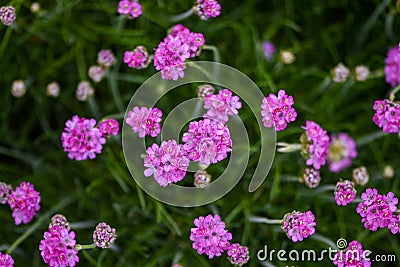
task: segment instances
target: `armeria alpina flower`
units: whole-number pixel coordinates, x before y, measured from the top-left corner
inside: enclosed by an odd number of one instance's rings
[[[293,63],[294,62],[296,58],[294,54],[292,54],[294,53],[288,50],[281,50],[280,53],[280,58],[281,62],[288,65]]]
[[[11,88],[11,92],[14,97],[21,97],[25,95],[26,93],[26,86],[24,82],[25,81],[19,80],[15,80],[12,84]]]
[[[60,85],[56,82],[52,82],[47,85],[46,90],[47,95],[55,98],[59,96],[60,92]]]
[[[301,178],[304,183],[310,188],[314,188],[318,186],[321,180],[320,174],[318,170],[312,167],[308,168],[305,168],[305,169]]]
[[[216,163],[226,158],[228,153],[231,151],[232,142],[228,127],[218,121],[208,119],[190,122],[188,131],[182,135],[183,149],[188,158],[193,161],[198,162],[204,165],[208,165],[212,163]]]
[[[334,82],[341,83],[345,82],[350,75],[350,71],[343,63],[339,63],[332,71],[332,78]]]
[[[114,55],[111,50],[103,49],[104,50],[100,50],[97,55],[97,61],[98,65],[102,66],[106,68],[109,68],[115,64],[116,60],[115,56]]]
[[[356,195],[356,191],[354,187],[354,183],[350,181],[346,180],[342,181],[337,182],[334,194],[335,202],[336,200],[337,205],[342,206],[346,206],[351,203],[354,199]]]
[[[247,263],[250,257],[249,255],[249,251],[247,246],[241,246],[240,244],[236,243],[232,244],[231,244],[227,251],[228,257],[229,262],[235,266],[241,267]]]
[[[181,181],[185,177],[187,169],[189,165],[189,159],[184,156],[184,151],[181,144],[177,144],[176,140],[170,140],[166,141],[163,141],[160,146],[154,144],[146,149],[147,154],[144,160],[144,166],[148,168],[143,172],[146,177],[153,175],[157,183],[161,186],[165,187],[172,183]]]
[[[203,100],[207,95],[211,95],[215,92],[215,88],[212,85],[208,84],[203,84],[199,86],[198,85],[196,92],[197,90],[197,97],[201,98]]]
[[[202,20],[207,20],[210,18],[214,18],[219,16],[221,12],[221,5],[215,0],[197,0],[197,1],[194,7],[193,6],[194,13],[198,15]]]
[[[396,215],[392,215],[394,216],[390,219],[389,225],[388,223],[388,229],[394,234],[400,233],[400,214]]]
[[[76,115],[72,117],[72,120],[68,120],[65,124],[65,128],[62,134],[61,139],[63,147],[65,152],[68,152],[68,158],[73,159],[79,160],[94,159],[96,155],[102,153],[102,146],[106,141],[99,129],[95,127],[96,123],[96,120],[92,119],[81,118]]]
[[[227,89],[221,89],[217,95],[211,94],[207,95],[204,99],[204,107],[208,112],[202,117],[211,119],[216,120],[224,124],[229,120],[228,116],[233,116],[238,114],[238,110],[242,107],[239,96],[232,96],[232,92]]]
[[[329,150],[329,137],[324,129],[323,129],[316,123],[312,121],[307,121],[305,127],[303,127],[306,131],[300,138],[303,147],[302,148],[301,153],[306,160],[306,164],[313,167],[318,170],[325,164],[328,156]]]
[[[373,108],[375,112],[372,119],[375,124],[380,128],[382,128],[382,131],[386,133],[398,133],[400,128],[400,104],[386,99],[384,100],[376,100],[374,103]]]
[[[101,133],[104,137],[114,136],[118,134],[119,132],[119,126],[118,122],[114,119],[110,118],[112,119],[107,119],[103,120],[99,123],[98,128]]]
[[[93,240],[96,246],[104,249],[105,248],[110,248],[110,247],[115,241],[116,237],[117,237],[115,228],[112,228],[107,224],[103,222],[97,225],[95,230],[93,233]]]
[[[384,69],[386,82],[390,84],[393,88],[400,84],[400,52],[398,47],[392,47],[388,49],[387,56],[385,59],[385,65]]]
[[[78,253],[74,248],[76,244],[75,236],[75,232],[71,231],[70,232],[65,228],[60,228],[57,224],[49,229],[49,231],[44,233],[43,238],[40,242],[39,249],[44,262],[51,267],[58,267],[62,266],[67,267],[74,267],[79,260]]]
[[[293,211],[293,212],[285,214],[283,220],[283,225],[280,227],[293,242],[301,241],[306,238],[315,233],[315,229],[314,226],[316,225],[315,221],[315,217],[311,211],[304,212],[304,213],[297,211]]]
[[[8,198],[11,193],[13,189],[12,186],[3,182],[0,182],[0,204],[6,204],[8,202]]]
[[[386,228],[389,224],[394,216],[397,209],[398,200],[391,191],[386,196],[378,194],[377,190],[369,188],[360,196],[363,202],[359,203],[356,210],[358,214],[362,217],[362,221],[365,228],[375,232],[379,228]]]
[[[295,110],[292,106],[294,103],[293,96],[287,95],[285,90],[279,90],[277,96],[271,93],[269,96],[262,99],[262,105],[261,103],[262,112],[261,114],[263,118],[262,119],[264,126],[268,128],[275,127],[275,131],[280,131],[286,128],[288,123],[295,121],[297,114]]]
[[[366,81],[369,75],[369,68],[363,65],[358,65],[360,66],[356,66],[355,71],[355,79],[358,81]]]
[[[0,8],[0,21],[6,26],[11,26],[14,22],[16,18],[15,8],[12,6],[4,6]]]
[[[205,253],[211,260],[214,256],[218,257],[221,256],[224,251],[228,250],[230,245],[229,241],[232,237],[231,233],[225,229],[225,223],[221,220],[219,215],[214,215],[214,217],[210,214],[205,217],[201,216],[195,219],[194,222],[195,228],[191,228],[190,240],[193,242],[192,247],[197,250],[200,255]]]
[[[9,255],[8,254],[4,254],[0,252],[0,266],[3,267],[14,267],[14,262],[13,258]]]
[[[207,185],[211,182],[211,175],[209,174],[204,170],[199,170],[201,171],[197,171],[194,175],[194,183],[195,187],[199,187],[199,188],[203,187]]]
[[[136,0],[122,0],[119,2],[118,9],[118,13],[125,15],[130,19],[137,18],[142,14],[142,7],[140,3]]]
[[[51,222],[50,222],[48,227],[49,229],[56,225],[58,225],[60,229],[64,229],[65,228],[68,232],[70,229],[70,225],[67,219],[64,215],[60,214],[56,214],[51,218]]]
[[[390,179],[393,178],[394,174],[394,170],[392,166],[391,165],[388,165],[384,166],[384,168],[382,172],[383,177],[386,178]]]
[[[87,101],[90,97],[94,96],[94,89],[93,89],[88,81],[81,81],[78,85],[76,91],[76,98],[80,101]]]
[[[362,248],[362,244],[355,240],[351,241],[353,242],[350,242],[347,248],[336,253],[333,259],[334,266],[335,265],[339,267],[351,267],[355,266],[360,267],[370,267],[371,265],[370,259],[366,258],[366,256],[365,252]]]
[[[38,14],[41,9],[40,3],[36,2],[33,2],[30,7],[31,12],[35,14]]]
[[[138,46],[132,51],[125,51],[124,56],[124,63],[125,63],[131,68],[140,69],[147,68],[151,61],[151,58],[150,58],[146,48],[143,46]]]
[[[152,137],[156,137],[161,131],[160,123],[162,119],[162,111],[157,108],[152,108],[140,107],[136,106],[128,112],[126,119],[126,123],[131,126],[133,131],[139,133],[139,138],[144,138],[146,134]]]
[[[101,81],[105,77],[107,73],[105,69],[104,69],[100,66],[94,65],[89,68],[88,73],[89,78],[93,80],[93,81],[97,83]]]
[[[262,43],[262,48],[264,57],[267,61],[271,61],[273,58],[276,52],[276,50],[275,46],[272,42],[268,41],[266,41]]]
[[[352,176],[354,183],[358,185],[363,186],[367,184],[369,180],[369,175],[365,166],[361,166],[352,170]]]
[[[339,172],[344,169],[351,165],[353,159],[357,157],[357,153],[356,144],[354,140],[346,133],[340,133],[337,135],[331,135],[331,139],[329,147],[329,153],[328,158],[329,170],[332,172]]]
[[[33,219],[37,212],[40,208],[40,204],[41,198],[39,192],[35,190],[34,186],[28,182],[22,182],[8,197],[8,203],[12,211],[12,215],[14,219],[16,225],[29,223]]]

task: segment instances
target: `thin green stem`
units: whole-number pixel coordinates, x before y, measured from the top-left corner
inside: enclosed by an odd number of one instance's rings
[[[183,20],[189,17],[193,14],[193,8],[190,9],[180,14],[169,17],[168,20],[172,22],[178,22]]]
[[[284,142],[279,142],[275,145],[278,147],[277,150],[278,152],[285,153],[289,153],[299,151],[302,149],[302,145],[300,144],[291,144]]]
[[[400,84],[399,86],[395,87],[391,92],[389,96],[389,100],[392,101],[394,101],[395,97],[395,94],[399,92],[400,88]]]
[[[77,251],[88,249],[92,249],[96,247],[96,246],[93,242],[93,244],[84,245],[78,244],[75,245],[74,249]]]
[[[203,45],[202,48],[204,50],[209,50],[213,52],[214,61],[219,63],[221,61],[220,58],[220,54],[218,48],[216,46],[208,45]]]
[[[251,221],[249,222],[258,223],[275,224],[282,224],[283,222],[282,220],[274,219],[270,219],[263,217],[250,216],[249,220]]]

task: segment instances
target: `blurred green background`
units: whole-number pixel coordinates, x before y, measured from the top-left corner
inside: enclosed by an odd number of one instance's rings
[[[299,175],[306,164],[299,154],[277,154],[272,168],[264,184],[254,194],[247,191],[250,178],[258,161],[257,152],[252,155],[243,180],[225,197],[209,205],[195,208],[182,208],[165,205],[150,197],[139,188],[127,170],[121,146],[121,136],[108,141],[97,159],[80,162],[69,160],[61,145],[60,137],[66,120],[75,115],[99,119],[114,114],[121,124],[126,107],[136,88],[156,71],[153,66],[141,71],[130,69],[123,63],[123,52],[142,44],[152,51],[166,34],[167,29],[174,25],[169,18],[191,8],[193,1],[142,0],[143,14],[136,20],[127,20],[117,14],[118,1],[100,0],[39,1],[42,9],[36,15],[30,11],[31,1],[1,1],[0,5],[13,4],[17,9],[17,20],[14,28],[0,25],[0,87],[4,91],[0,100],[0,180],[16,186],[22,181],[30,181],[41,194],[41,210],[29,225],[15,226],[8,205],[0,206],[0,247],[3,251],[36,222],[42,220],[41,226],[19,245],[12,254],[16,266],[45,266],[37,248],[52,214],[45,213],[61,202],[64,206],[55,212],[62,213],[72,222],[80,244],[91,243],[92,230],[98,221],[104,221],[117,229],[118,236],[115,248],[107,250],[95,249],[79,253],[81,266],[170,266],[177,260],[186,267],[207,266],[230,266],[225,256],[211,260],[192,249],[189,237],[194,217],[218,212],[233,235],[233,241],[249,246],[251,258],[247,266],[270,266],[257,260],[256,253],[266,245],[271,249],[327,249],[326,239],[336,243],[337,239],[357,240],[375,254],[394,254],[400,262],[400,239],[386,228],[373,232],[363,228],[360,217],[355,211],[357,203],[341,208],[334,203],[333,192],[309,188],[286,178]],[[380,130],[372,121],[374,100],[386,98],[390,89],[383,76],[384,59],[388,48],[398,44],[400,21],[395,1],[382,0],[336,1],[300,0],[257,0],[235,1],[221,0],[222,14],[219,18],[202,21],[194,15],[180,22],[192,31],[203,33],[207,44],[218,47],[221,62],[240,70],[253,79],[266,95],[282,88],[294,97],[299,119],[277,135],[277,141],[297,142],[306,120],[314,120],[330,133],[347,132],[357,141],[358,156],[349,169],[338,174],[330,173],[326,166],[321,169],[321,186],[335,184],[340,178],[351,179],[351,168],[365,165],[372,179],[364,188],[358,187],[357,198],[368,187],[376,187],[381,194],[391,191],[400,198],[399,139],[397,135],[382,135]],[[299,243],[292,243],[277,226],[248,222],[251,215],[279,219],[292,210],[312,210],[316,217],[318,238],[309,238]],[[96,63],[96,54],[101,49],[111,49],[117,57],[117,62],[104,81],[93,85],[97,95],[88,102],[80,102],[74,97],[78,82],[87,79],[87,69]],[[331,71],[341,61],[353,71],[356,65],[363,64],[369,67],[374,76],[364,82],[357,82],[352,79],[340,84],[331,82]],[[258,128],[249,109],[244,108],[239,112],[248,130],[253,151],[257,151]],[[159,107],[168,111],[182,100],[196,96],[194,84],[187,92],[165,99]],[[15,99],[10,92],[12,82],[18,79],[27,80],[27,95]],[[272,62],[265,61],[260,46],[267,39],[276,45],[278,52]],[[274,266],[334,266],[328,259],[322,262],[278,262],[275,257]],[[62,87],[59,99],[46,96],[46,84],[57,80]],[[279,49],[294,52],[296,59],[293,64],[286,65],[279,61]],[[384,179],[381,172],[387,164],[396,168],[393,179]],[[213,61],[215,55],[206,49],[198,59]],[[222,163],[209,172],[216,174],[224,168]],[[392,263],[373,263],[373,266],[400,266]]]

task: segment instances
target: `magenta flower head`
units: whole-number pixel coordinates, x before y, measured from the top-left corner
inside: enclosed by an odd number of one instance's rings
[[[102,66],[106,68],[109,68],[115,64],[116,60],[115,56],[114,55],[111,50],[103,49],[104,50],[100,50],[97,55],[97,61],[98,65]]]
[[[390,84],[393,88],[400,84],[400,56],[399,54],[400,52],[398,47],[392,47],[388,49],[387,56],[385,59],[385,65],[384,69],[386,82]]]
[[[68,152],[68,157],[79,161],[88,159],[94,159],[96,155],[102,153],[102,146],[106,141],[99,129],[95,128],[96,120],[92,119],[81,118],[76,115],[66,122],[64,131],[61,137],[62,144],[65,152]]]
[[[217,121],[208,119],[203,119],[205,120],[190,122],[188,132],[184,133],[182,139],[184,144],[183,149],[188,158],[193,161],[198,162],[204,165],[208,165],[212,163],[216,163],[226,158],[228,153],[231,151],[232,142],[229,131],[227,126]]]
[[[41,198],[39,192],[35,190],[34,186],[28,182],[23,182],[8,196],[8,203],[12,211],[12,215],[14,219],[16,226],[22,223],[26,224],[30,222],[36,214],[40,208],[40,204]]]
[[[150,58],[146,48],[143,46],[138,46],[132,51],[126,51],[124,54],[124,63],[125,63],[131,68],[140,69],[147,68],[151,61],[151,58]]]
[[[166,141],[163,141],[160,146],[154,144],[146,150],[147,155],[144,160],[144,166],[148,168],[143,172],[146,177],[153,175],[157,183],[161,186],[165,187],[173,182],[177,182],[181,180],[185,177],[187,169],[189,165],[189,159],[184,156],[184,151],[181,144],[177,144],[176,140],[170,140]]]
[[[80,101],[87,101],[90,97],[94,96],[95,91],[94,90],[88,81],[81,81],[78,85],[76,91],[76,98]]]
[[[400,104],[386,99],[384,100],[376,100],[374,103],[373,108],[375,112],[372,119],[374,123],[386,133],[398,133],[400,128]]]
[[[139,138],[144,138],[146,134],[152,137],[156,137],[161,131],[160,123],[162,119],[162,111],[157,108],[151,108],[141,107],[135,106],[132,110],[128,112],[126,119],[126,123],[131,126],[133,131],[139,133]]]
[[[276,50],[275,46],[272,42],[268,41],[266,41],[262,43],[262,47],[264,58],[268,61],[272,61],[273,58],[276,52]]]
[[[333,81],[338,83],[342,83],[345,82],[350,75],[350,71],[343,63],[339,63],[332,71]]]
[[[350,181],[346,180],[342,181],[337,182],[334,194],[335,200],[338,206],[346,206],[351,203],[354,199],[356,195],[356,191],[354,187],[354,183]]]
[[[16,18],[15,8],[12,6],[4,6],[0,8],[0,21],[6,26],[11,26],[14,22]]]
[[[45,263],[51,267],[57,267],[61,266],[70,267],[74,267],[79,260],[78,253],[74,248],[76,244],[75,233],[72,231],[69,232],[66,228],[60,228],[57,224],[49,229],[49,231],[44,233],[43,239],[40,241],[39,248],[42,257]]]
[[[103,79],[107,73],[105,69],[103,69],[103,67],[95,65],[94,65],[89,68],[88,73],[89,78],[93,80],[93,81],[97,83],[103,80]]]
[[[138,1],[136,0],[122,0],[119,2],[118,9],[118,13],[125,15],[130,19],[137,18],[142,14],[142,7]]]
[[[203,100],[208,95],[210,95],[214,93],[215,92],[215,88],[212,85],[208,84],[203,84],[199,86],[198,86],[196,91],[197,93],[197,97],[198,97]]]
[[[351,242],[350,242],[347,248],[336,253],[333,259],[333,262],[335,266],[342,267],[348,267],[352,266],[363,267],[368,267],[372,266],[370,260],[365,256],[368,256],[362,248],[362,244],[355,240]]]
[[[246,264],[248,261],[250,257],[249,255],[249,251],[247,246],[241,246],[240,244],[236,243],[230,245],[227,251],[228,257],[228,261],[235,266],[239,266],[240,267]]]
[[[217,95],[212,94],[208,94],[204,99],[204,107],[208,112],[202,117],[212,119],[224,124],[229,120],[228,116],[233,116],[238,114],[238,110],[242,107],[239,96],[232,96],[232,92],[228,89],[224,89],[219,91]]]
[[[352,177],[355,184],[363,186],[367,184],[369,180],[369,175],[365,166],[363,166],[353,169],[352,173]]]
[[[198,170],[194,175],[194,183],[195,187],[197,187],[201,188],[207,185],[211,182],[211,175],[209,174],[204,170]]]
[[[319,170],[316,169],[312,167],[308,168],[305,168],[305,169],[301,178],[301,182],[302,181],[310,188],[314,188],[318,186],[321,180],[321,176],[320,175]]]
[[[232,237],[231,233],[227,230],[225,230],[225,223],[221,220],[219,215],[214,215],[214,217],[210,214],[205,217],[201,216],[195,219],[194,222],[195,228],[191,228],[190,240],[192,241],[192,247],[200,254],[206,254],[211,260],[214,256],[219,257],[225,251],[229,249],[230,245],[229,241]]]
[[[316,123],[312,121],[307,121],[305,127],[302,127],[307,131],[301,135],[300,140],[302,144],[302,148],[301,152],[302,156],[306,159],[306,164],[313,167],[318,170],[325,164],[328,156],[329,150],[329,137],[324,129],[323,129]]]
[[[11,193],[13,189],[12,186],[3,182],[0,182],[0,204],[4,204],[8,203],[8,198]]]
[[[400,214],[396,215],[393,215],[393,216],[390,221],[388,225],[388,229],[394,234],[400,233]]]
[[[210,18],[214,18],[219,16],[221,12],[221,5],[215,0],[197,0],[197,1],[194,7],[193,6],[194,13],[198,15],[202,20],[207,20]]]
[[[108,137],[118,135],[119,131],[119,126],[118,122],[114,119],[110,118],[112,119],[107,119],[103,120],[99,123],[98,128],[103,137]]]
[[[283,225],[280,227],[293,242],[301,241],[306,238],[315,233],[315,229],[314,226],[316,225],[315,221],[315,217],[313,213],[309,211],[303,213],[298,211],[293,211],[293,212],[285,214],[283,220]]]
[[[263,98],[261,107],[262,109],[262,119],[264,126],[268,128],[275,127],[275,131],[280,131],[286,128],[288,123],[295,121],[297,114],[295,110],[292,106],[294,103],[293,97],[286,94],[285,90],[279,90],[277,97],[272,93],[267,97]]]
[[[110,248],[110,246],[114,243],[117,236],[116,233],[116,229],[112,228],[107,224],[103,222],[97,225],[95,230],[93,233],[93,239],[96,246],[104,249],[105,248]]]
[[[354,140],[346,133],[340,133],[337,135],[332,135],[329,147],[329,153],[328,157],[329,169],[332,172],[339,172],[344,169],[351,165],[353,159],[357,157],[357,153],[356,144]]]
[[[13,258],[9,255],[8,254],[4,254],[0,252],[0,266],[3,267],[14,267],[14,262]]]
[[[50,229],[51,228],[56,225],[58,225],[60,229],[64,229],[65,228],[68,232],[70,229],[70,225],[67,219],[64,215],[60,214],[55,214],[51,219],[51,221],[48,228]]]

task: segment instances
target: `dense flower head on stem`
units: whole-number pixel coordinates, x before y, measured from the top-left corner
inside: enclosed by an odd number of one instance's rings
[[[235,243],[230,245],[227,251],[228,257],[228,261],[235,266],[236,266],[240,267],[244,265],[248,262],[250,257],[249,254],[249,250],[247,246],[243,246],[237,243]]]
[[[93,80],[93,81],[97,83],[103,80],[104,77],[106,76],[107,72],[103,67],[96,65],[94,65],[89,68],[88,73],[89,78]]]
[[[365,166],[361,166],[352,170],[352,176],[354,183],[358,185],[363,186],[367,184],[369,180],[369,175]]]
[[[399,133],[400,125],[400,104],[396,102],[391,101],[387,99],[383,100],[376,100],[374,103],[373,108],[375,112],[372,119],[374,123],[386,133]]]
[[[283,219],[283,223],[281,228],[286,234],[293,242],[301,241],[306,238],[315,233],[315,229],[314,226],[316,225],[315,221],[315,217],[313,213],[309,211],[303,213],[298,211],[293,211],[293,212],[285,214]]]
[[[329,169],[332,172],[339,172],[344,169],[351,165],[353,159],[357,157],[357,153],[356,144],[353,138],[352,138],[346,133],[340,133],[336,135],[331,135],[330,139],[328,159]]]
[[[196,14],[203,20],[207,20],[210,18],[214,18],[219,16],[221,12],[221,5],[215,0],[197,0],[193,8],[195,14]]]
[[[367,67],[363,65],[358,65],[360,66],[356,66],[355,71],[355,79],[360,82],[365,81],[367,80],[370,72],[368,67]]]
[[[209,174],[204,170],[198,170],[194,175],[194,183],[195,187],[199,187],[199,188],[203,187],[207,185],[211,182],[211,175]]]
[[[211,95],[215,92],[215,88],[212,85],[208,84],[203,84],[199,86],[198,85],[196,92],[197,90],[197,97],[201,98],[203,100],[207,95]]]
[[[232,235],[229,231],[225,229],[225,223],[221,220],[219,215],[214,215],[214,217],[210,214],[205,217],[201,216],[195,219],[194,222],[195,228],[191,228],[190,240],[192,241],[192,247],[200,254],[206,254],[210,259],[221,256],[223,252],[229,249],[230,245],[229,240],[232,240]]]
[[[332,71],[332,78],[334,82],[341,83],[345,82],[350,75],[350,71],[343,63],[339,63]]]
[[[21,97],[25,95],[27,90],[25,82],[21,80],[15,80],[12,84],[11,88],[11,92],[14,97]]]
[[[159,108],[154,108],[140,107],[136,106],[128,112],[126,119],[126,123],[131,126],[132,130],[139,133],[139,138],[143,138],[147,135],[152,137],[156,137],[161,132],[161,128],[160,123],[162,119],[162,112]]]
[[[120,0],[118,6],[118,13],[124,15],[125,15],[130,19],[138,18],[142,13],[142,7],[140,3],[136,0]]]
[[[4,204],[8,203],[8,198],[11,193],[13,190],[12,186],[3,182],[0,182],[0,204]]]
[[[65,127],[61,137],[62,144],[65,152],[68,152],[68,157],[79,161],[88,159],[94,159],[96,155],[102,153],[102,146],[106,141],[99,129],[95,127],[96,125],[96,120],[92,119],[81,118],[75,114],[70,121],[69,119],[65,124]]]
[[[51,218],[51,222],[49,224],[49,229],[56,225],[58,225],[60,229],[61,229],[65,228],[68,232],[70,229],[70,225],[67,219],[64,215],[60,214],[56,214]]]
[[[188,131],[183,134],[182,140],[184,144],[183,149],[188,158],[193,161],[198,162],[204,165],[208,165],[212,163],[216,163],[226,158],[231,149],[232,143],[228,127],[218,121],[207,119],[190,122]]]
[[[361,196],[362,202],[358,204],[356,212],[362,217],[362,222],[365,228],[375,232],[379,228],[384,228],[389,227],[389,224],[391,224],[389,229],[394,227],[392,223],[393,218],[397,216],[396,212],[397,210],[398,199],[394,196],[393,192],[390,192],[386,195],[380,195],[375,188],[368,188]]]
[[[242,105],[238,96],[234,96],[230,90],[225,88],[219,91],[217,95],[213,94],[208,94],[204,99],[204,107],[207,111],[203,117],[215,120],[220,122],[224,124],[229,120],[229,116],[233,116],[238,114],[238,109],[241,109]]]
[[[178,144],[175,140],[170,140],[166,141],[163,141],[160,146],[155,144],[147,148],[146,153],[147,154],[144,160],[144,166],[148,168],[143,172],[146,177],[153,175],[157,183],[161,186],[165,187],[172,183],[181,181],[185,177],[187,169],[189,165],[189,159],[185,155],[182,145]]]
[[[6,26],[11,26],[14,22],[16,18],[16,14],[15,9],[13,6],[4,6],[0,7],[0,21]]]
[[[312,167],[308,168],[305,168],[305,169],[301,178],[304,183],[310,188],[314,188],[318,186],[321,180],[321,176],[320,175],[319,170],[316,169]]]
[[[342,181],[337,182],[334,194],[335,202],[336,200],[337,205],[341,206],[345,206],[351,203],[354,199],[356,195],[356,191],[354,187],[354,183],[350,181],[346,180]]]
[[[3,267],[14,267],[14,262],[13,258],[9,255],[7,254],[3,254],[1,251],[0,253],[0,266]]]
[[[397,87],[400,83],[400,54],[399,47],[390,47],[387,52],[387,56],[385,59],[385,65],[384,69],[386,82],[390,84],[393,87]]]
[[[329,153],[329,137],[326,131],[323,129],[316,123],[312,121],[307,121],[304,128],[306,132],[299,138],[302,144],[302,148],[301,152],[302,156],[306,159],[306,164],[313,167],[318,170],[325,164]]]
[[[95,91],[88,81],[82,81],[77,85],[76,94],[76,98],[80,101],[87,101],[90,97],[94,96]]]
[[[351,241],[353,242],[350,242],[347,248],[336,253],[333,259],[334,266],[335,265],[341,267],[350,267],[354,266],[361,267],[370,267],[371,265],[370,259],[369,259],[365,256],[369,255],[364,253],[366,252],[362,249],[362,244],[355,240]]]
[[[41,198],[39,192],[35,190],[34,185],[28,182],[22,182],[8,197],[8,203],[12,211],[12,215],[14,219],[16,225],[29,223],[33,219],[37,212],[40,208],[40,204]]]
[[[262,43],[262,49],[264,57],[267,61],[271,61],[273,58],[276,52],[276,50],[275,46],[272,42],[268,41],[266,41]]]
[[[106,119],[101,121],[98,126],[99,131],[100,131],[103,136],[104,137],[108,137],[118,135],[119,131],[119,124],[115,119],[109,118],[111,119]]]
[[[74,248],[76,244],[75,236],[75,232],[67,230],[66,228],[60,228],[57,224],[49,229],[49,231],[44,233],[43,238],[40,242],[39,247],[40,252],[41,250],[41,255],[45,263],[52,267],[57,267],[61,266],[68,267],[74,267],[79,260],[78,253]]]
[[[124,56],[124,63],[125,63],[131,68],[140,69],[147,68],[151,61],[151,59],[146,48],[143,46],[138,46],[132,51],[125,51]]]
[[[103,49],[99,51],[97,55],[97,64],[106,68],[110,68],[112,66],[116,63],[116,59],[114,55],[111,50],[105,49]]]
[[[47,95],[55,98],[59,96],[60,92],[60,86],[58,82],[53,82],[49,83],[46,87],[46,91]]]
[[[115,242],[116,238],[117,237],[115,228],[112,228],[107,224],[103,222],[97,225],[95,230],[93,233],[93,240],[96,246],[104,249],[105,248],[110,248],[111,245]]]
[[[268,128],[275,127],[275,131],[280,131],[286,128],[288,123],[295,121],[297,114],[295,110],[292,106],[294,103],[293,96],[287,95],[285,90],[279,90],[277,96],[271,93],[268,97],[263,98],[261,106],[262,110],[262,119],[264,126]]]

